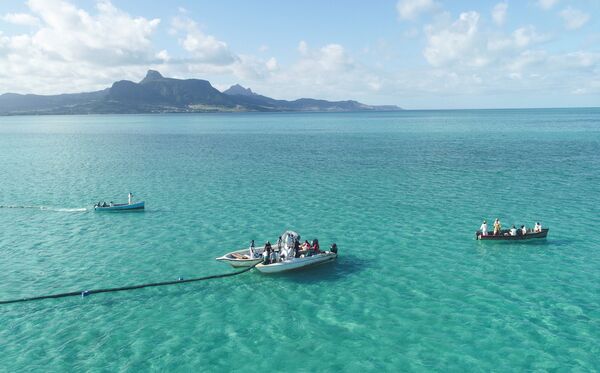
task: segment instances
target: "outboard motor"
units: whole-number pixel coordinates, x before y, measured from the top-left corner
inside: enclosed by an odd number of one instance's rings
[[[338,250],[336,243],[332,243],[330,247],[330,251],[337,254]]]

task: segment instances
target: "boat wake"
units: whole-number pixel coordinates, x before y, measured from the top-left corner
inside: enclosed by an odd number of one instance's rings
[[[32,209],[45,211],[62,212],[84,212],[88,209],[84,207],[80,208],[64,208],[44,206],[39,206],[17,205],[0,205],[0,209]]]

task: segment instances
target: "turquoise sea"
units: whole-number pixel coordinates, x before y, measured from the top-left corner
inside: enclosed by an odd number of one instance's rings
[[[0,306],[0,371],[166,371],[503,371],[596,371],[600,365],[600,109],[409,111],[386,113],[146,115],[0,117],[0,300],[37,295],[204,276],[233,271],[213,258],[247,245],[251,239],[272,241],[285,230],[294,229],[307,239],[318,237],[323,246],[336,241],[341,254],[335,263],[277,276],[261,275],[254,270],[235,277],[172,286]],[[546,242],[521,244],[482,243],[473,239],[482,219],[499,217],[504,225],[540,223],[551,230]],[[95,213],[91,205],[98,200],[124,202],[129,191],[147,202],[146,212],[121,214]]]

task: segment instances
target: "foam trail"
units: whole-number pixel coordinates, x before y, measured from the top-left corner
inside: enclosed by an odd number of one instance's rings
[[[40,207],[41,210],[53,211],[60,212],[82,212],[87,211],[87,208],[62,208],[44,207]]]
[[[31,206],[13,205],[0,205],[0,208],[15,209],[40,209],[43,207],[41,206]]]
[[[84,207],[80,208],[63,208],[43,206],[39,206],[17,205],[0,205],[0,210],[1,208],[10,209],[33,209],[45,211],[64,212],[83,212],[88,210]]]

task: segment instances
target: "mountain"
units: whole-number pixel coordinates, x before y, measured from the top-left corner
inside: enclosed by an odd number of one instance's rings
[[[228,89],[222,92],[225,93],[223,94],[232,95],[253,96],[257,96],[257,94],[253,92],[250,88],[245,88],[238,84],[235,84]]]
[[[111,87],[100,91],[72,94],[50,95],[25,95],[10,93],[0,95],[0,115],[37,114],[81,114],[199,112],[287,111],[330,111],[401,110],[396,106],[377,106],[367,105],[354,101],[329,101],[304,98],[292,101],[278,100],[257,94],[249,88],[245,88],[237,84],[222,92],[213,87],[208,81],[199,79],[181,79],[165,78],[157,71],[149,70],[144,78],[138,83],[125,80],[115,82]]]

